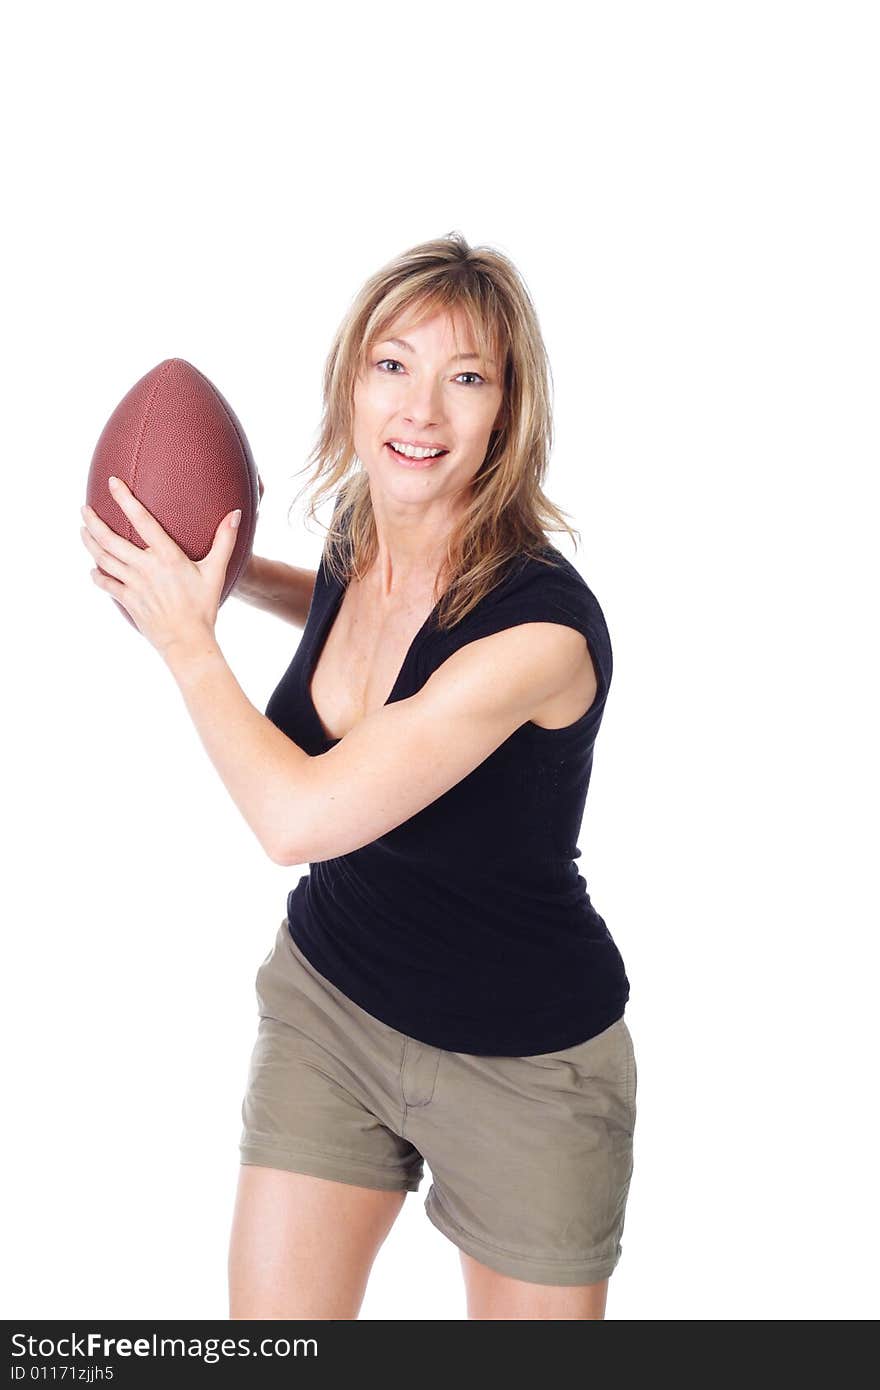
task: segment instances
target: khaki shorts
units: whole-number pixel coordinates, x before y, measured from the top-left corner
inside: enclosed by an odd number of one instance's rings
[[[447,1051],[416,1041],[365,1012],[315,970],[292,940],[285,917],[255,980],[260,1019],[242,1109],[241,1162],[283,1169],[375,1189],[417,1192],[426,1160],[433,1178],[424,1203],[429,1220],[458,1247],[490,1268],[529,1282],[558,1285],[586,1285],[607,1278],[618,1263],[633,1161],[637,1074],[632,1038],[623,1018],[586,1042],[559,1051],[525,1057],[485,1056]]]

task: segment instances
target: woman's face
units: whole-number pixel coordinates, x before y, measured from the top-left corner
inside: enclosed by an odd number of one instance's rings
[[[356,381],[354,397],[354,449],[369,475],[372,487],[399,501],[428,500],[452,496],[468,486],[485,459],[493,429],[499,428],[504,407],[499,363],[478,359],[465,317],[443,312],[415,327],[402,319],[387,329],[390,336],[377,343],[369,354],[366,370]],[[436,458],[406,458],[395,452],[388,441],[447,450]]]

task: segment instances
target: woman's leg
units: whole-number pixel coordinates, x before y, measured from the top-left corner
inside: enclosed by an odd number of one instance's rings
[[[468,1318],[474,1320],[588,1320],[604,1320],[609,1281],[608,1277],[596,1283],[577,1286],[553,1286],[525,1282],[491,1269],[461,1250],[460,1254],[466,1289]]]
[[[241,1164],[230,1242],[228,1267],[230,1319],[357,1319],[372,1264],[405,1201],[406,1191],[374,1189],[255,1164]]]

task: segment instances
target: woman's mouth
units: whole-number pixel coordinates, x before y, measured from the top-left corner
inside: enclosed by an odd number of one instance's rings
[[[384,445],[396,463],[410,469],[425,469],[439,462],[448,455],[448,451],[444,451],[436,456],[421,458],[411,458],[397,451],[389,441]]]

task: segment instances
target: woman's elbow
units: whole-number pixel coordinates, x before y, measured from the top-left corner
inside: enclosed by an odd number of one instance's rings
[[[333,857],[340,852],[329,842],[333,840],[332,827],[325,828],[323,834],[318,827],[299,826],[295,832],[286,836],[278,850],[271,856],[276,864],[286,868],[290,868]]]

